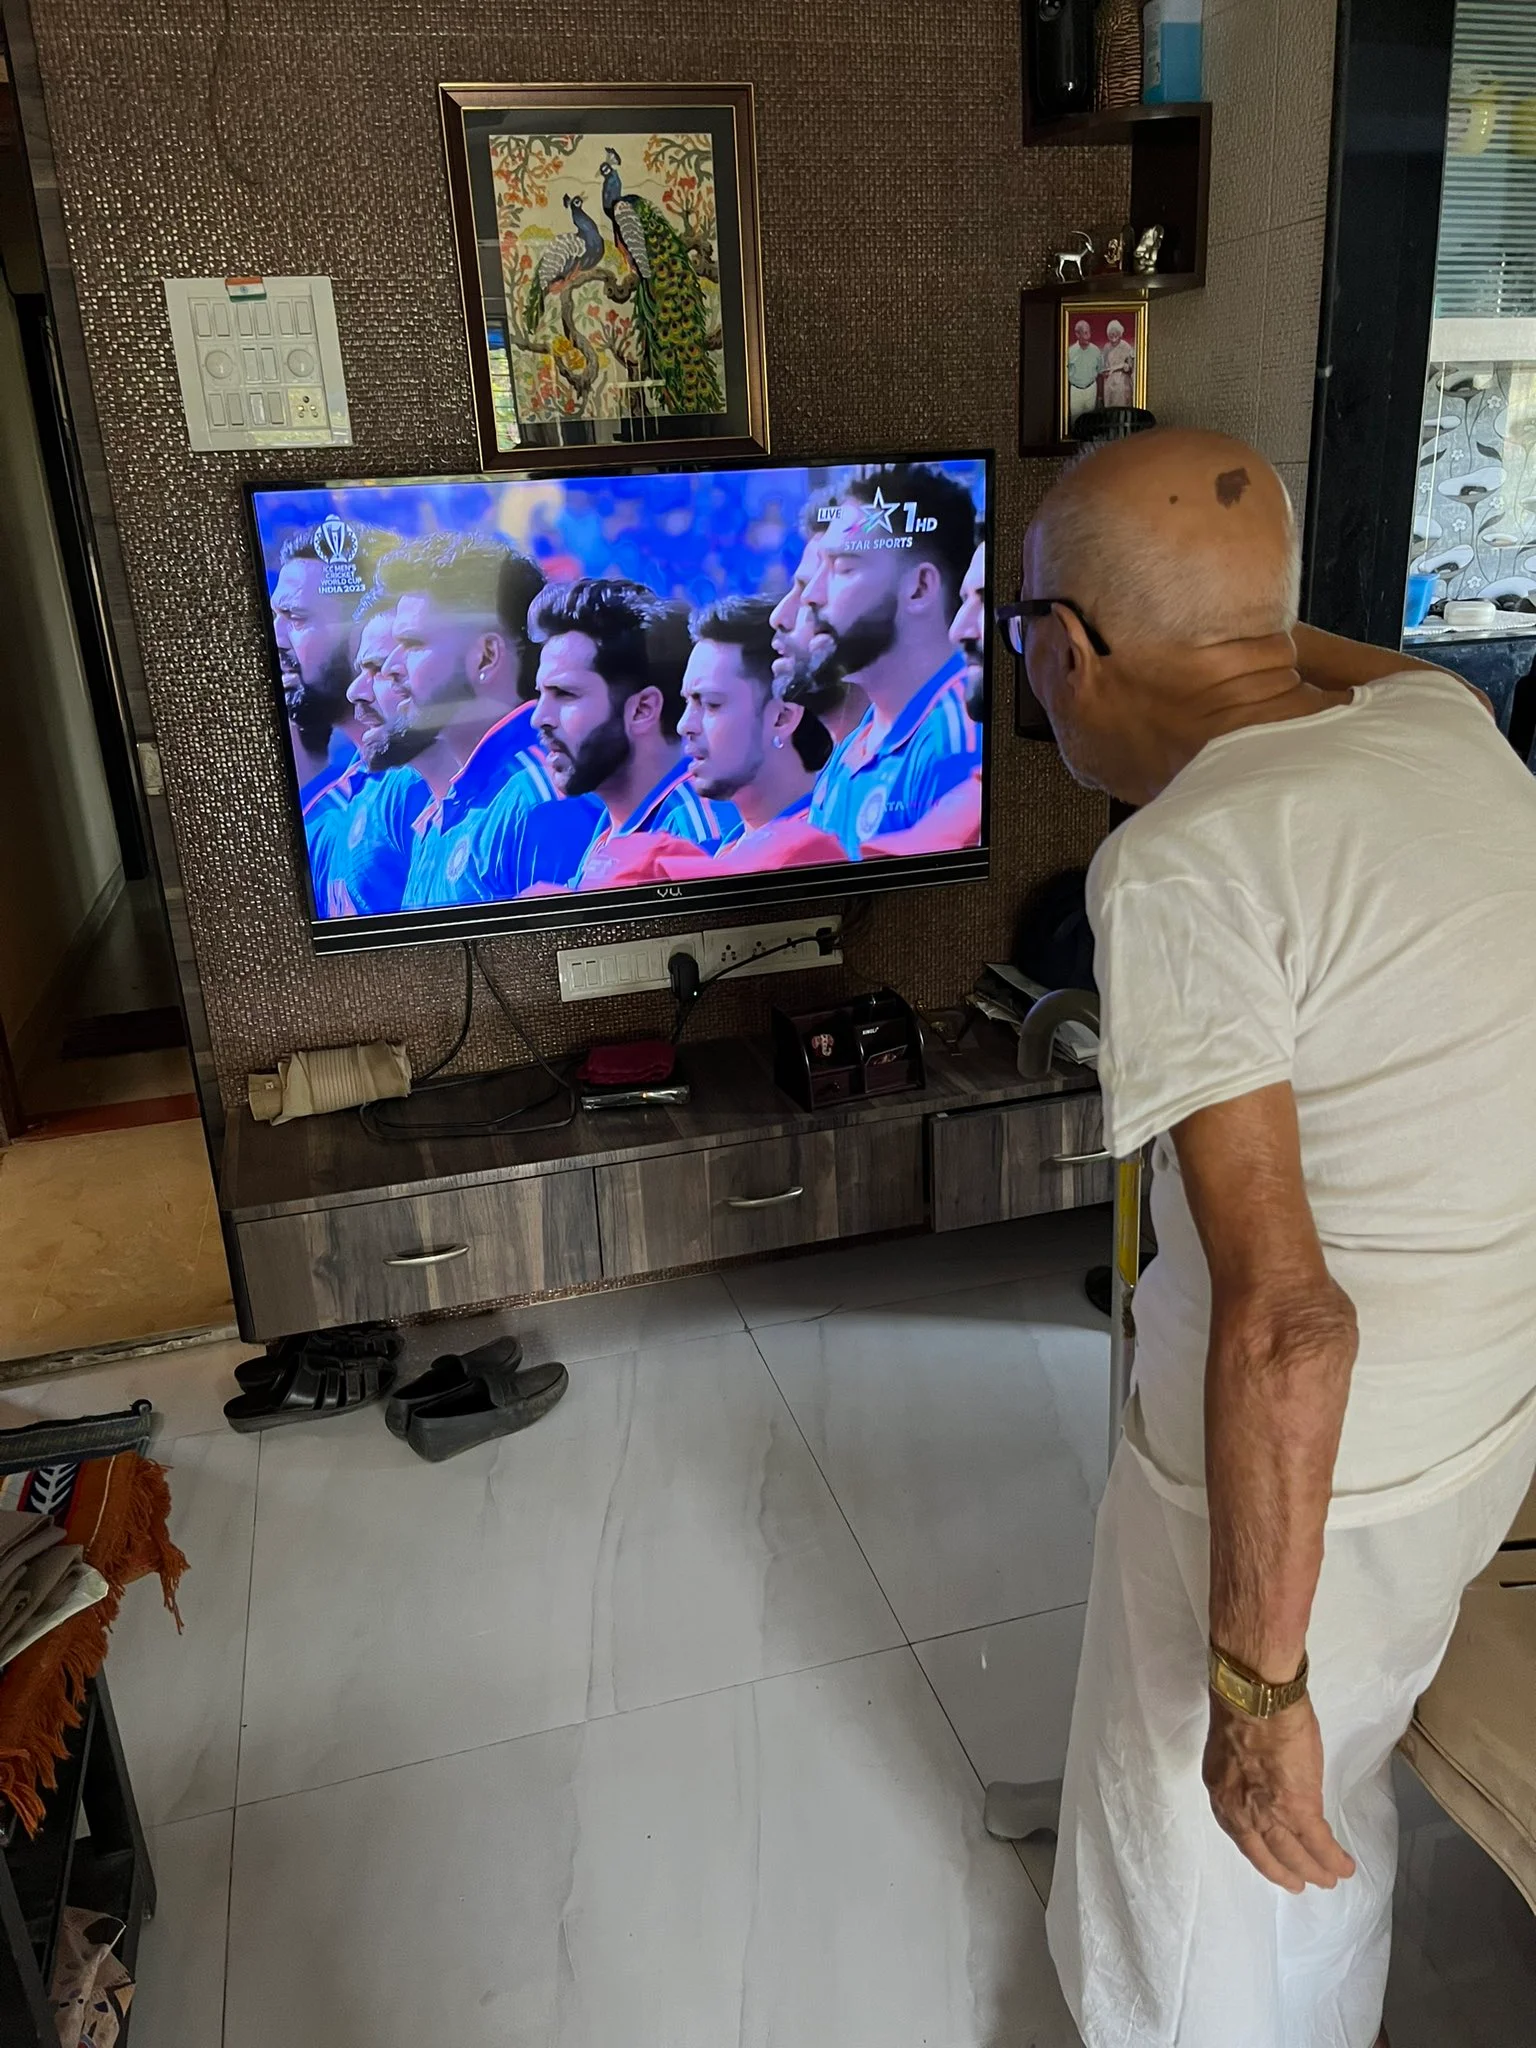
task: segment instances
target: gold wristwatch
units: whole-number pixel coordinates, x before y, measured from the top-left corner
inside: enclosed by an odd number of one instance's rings
[[[1210,1689],[1225,1702],[1248,1717],[1263,1720],[1270,1719],[1307,1697],[1310,1660],[1304,1655],[1296,1677],[1280,1685],[1270,1682],[1211,1643],[1208,1661]]]

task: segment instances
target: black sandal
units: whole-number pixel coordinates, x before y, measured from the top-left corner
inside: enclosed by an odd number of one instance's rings
[[[224,1405],[224,1414],[232,1429],[243,1434],[350,1412],[375,1404],[389,1392],[397,1375],[394,1364],[375,1357],[356,1358],[307,1352],[285,1361],[276,1375]]]
[[[440,1462],[463,1451],[528,1428],[557,1404],[569,1387],[569,1375],[563,1363],[553,1362],[522,1368],[496,1399],[483,1379],[473,1379],[418,1405],[410,1415],[405,1436],[411,1449],[428,1462]]]
[[[480,1382],[493,1405],[512,1405],[516,1400],[516,1377],[524,1359],[520,1340],[514,1335],[497,1338],[467,1353],[442,1355],[423,1373],[395,1391],[386,1411],[386,1426],[397,1438],[406,1439],[411,1415],[424,1404],[451,1393],[463,1393],[475,1382]]]
[[[239,1364],[233,1374],[239,1386],[250,1391],[268,1386],[295,1358],[305,1355],[346,1359],[379,1359],[389,1363],[399,1359],[405,1346],[400,1334],[386,1325],[370,1323],[327,1331],[301,1333],[272,1341],[263,1355]]]

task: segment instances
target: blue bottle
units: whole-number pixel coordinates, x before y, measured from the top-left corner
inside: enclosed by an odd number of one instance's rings
[[[1202,95],[1202,0],[1146,0],[1143,15],[1144,62],[1143,100],[1150,105],[1197,101]]]

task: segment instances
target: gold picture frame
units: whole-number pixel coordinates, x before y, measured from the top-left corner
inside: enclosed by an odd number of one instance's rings
[[[1057,356],[1058,366],[1057,431],[1060,442],[1073,444],[1073,422],[1081,412],[1123,406],[1146,407],[1148,300],[1129,295],[1119,297],[1063,297],[1060,301]]]
[[[481,463],[486,470],[593,467],[626,457],[735,456],[769,452],[753,94],[749,84],[547,85],[445,84],[438,89]]]

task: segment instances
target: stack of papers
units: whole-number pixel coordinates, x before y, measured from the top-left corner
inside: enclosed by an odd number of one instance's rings
[[[84,1561],[81,1546],[65,1543],[63,1531],[50,1516],[0,1509],[0,1668],[65,1620],[106,1597],[107,1582]]]
[[[1016,1028],[1036,1001],[1050,992],[1010,963],[993,963],[985,964],[969,1001],[987,1016]],[[1099,1036],[1091,1027],[1073,1020],[1057,1026],[1056,1051],[1084,1066],[1096,1069],[1099,1050]]]

